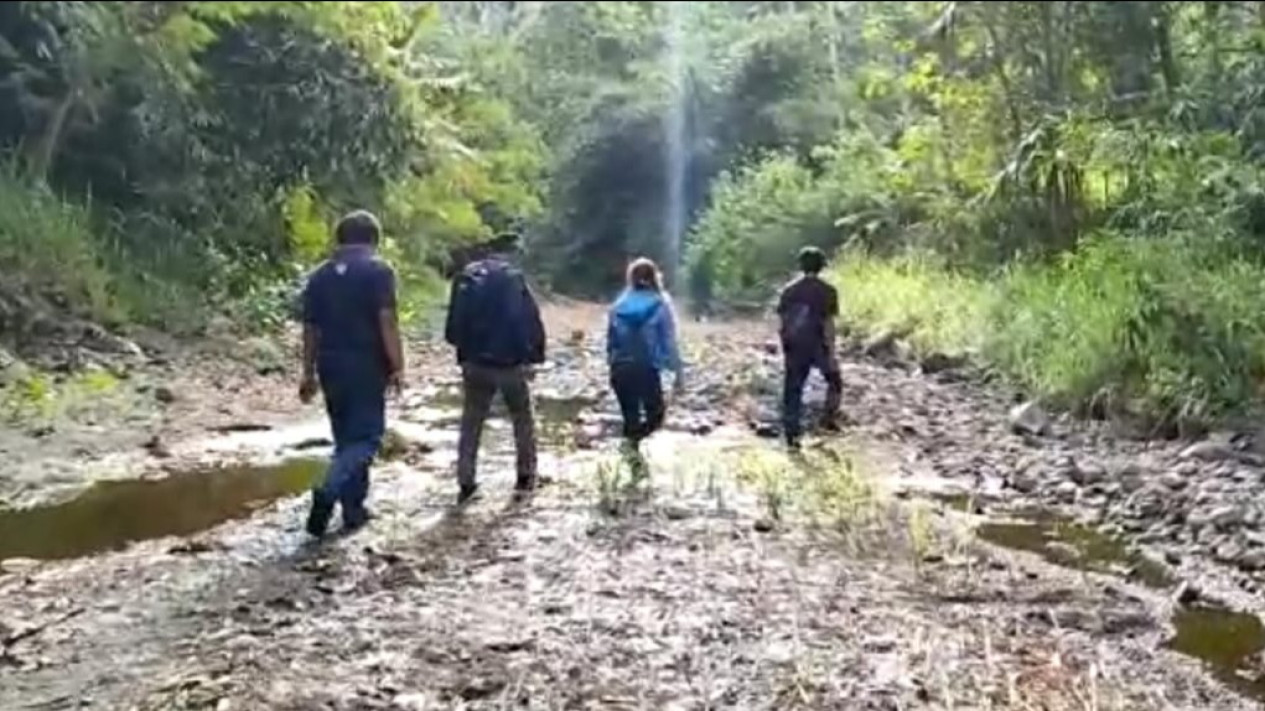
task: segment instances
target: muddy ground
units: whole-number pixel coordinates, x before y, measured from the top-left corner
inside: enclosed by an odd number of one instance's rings
[[[422,341],[411,347],[409,388],[394,406],[390,458],[376,471],[372,502],[379,517],[369,530],[314,547],[301,532],[305,489],[327,448],[319,409],[294,403],[292,376],[248,359],[188,353],[135,368],[112,396],[33,430],[7,433],[0,493],[17,508],[0,516],[0,708],[379,709],[462,708],[1255,709],[1265,686],[1256,681],[1265,634],[1250,612],[1258,603],[1250,554],[1261,519],[1250,497],[1263,471],[1242,439],[1156,443],[1120,437],[1106,426],[1051,419],[1034,434],[1016,434],[1008,413],[1015,400],[956,364],[917,364],[893,349],[849,349],[844,374],[850,423],[843,436],[819,437],[803,458],[790,458],[772,441],[778,372],[764,324],[689,324],[690,378],[668,429],[646,444],[650,478],[633,481],[612,434],[613,401],[604,387],[600,312],[572,306],[550,311],[551,361],[536,381],[546,485],[529,502],[511,502],[512,450],[504,425],[489,432],[481,468],[485,496],[462,510],[453,508],[454,374],[446,349]]]

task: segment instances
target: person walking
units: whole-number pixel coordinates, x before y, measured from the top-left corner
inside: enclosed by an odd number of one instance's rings
[[[801,274],[780,291],[777,308],[780,324],[779,332],[784,359],[783,414],[783,433],[788,446],[796,450],[800,445],[802,422],[802,400],[804,387],[812,369],[819,370],[828,385],[822,424],[826,429],[837,429],[842,390],[842,381],[835,351],[835,320],[839,311],[837,289],[819,277],[826,265],[826,257],[817,247],[804,247],[797,256]]]
[[[458,446],[457,474],[459,486],[458,505],[469,501],[478,491],[476,471],[481,435],[494,398],[499,393],[503,398],[512,421],[516,452],[516,492],[525,493],[535,488],[537,477],[537,456],[530,386],[534,366],[544,362],[546,336],[538,305],[520,269],[513,262],[520,239],[516,233],[505,233],[492,240],[486,253],[465,267],[453,282],[445,328],[445,340],[454,347],[462,373],[463,403]]]
[[[367,524],[371,514],[365,505],[369,487],[369,468],[379,449],[384,433],[387,390],[400,388],[404,364],[397,318],[395,276],[392,268],[376,256],[376,249],[382,235],[378,218],[366,211],[355,211],[342,218],[335,227],[336,248],[330,257],[310,274],[302,294],[303,332],[302,376],[298,395],[306,404],[322,391],[334,441],[334,454],[322,481],[314,488],[305,530],[316,538],[324,535],[336,504],[341,504],[344,529],[351,532]]]
[[[607,349],[611,385],[618,401],[621,412],[625,442],[633,451],[646,438],[663,425],[666,413],[661,376],[662,371],[671,370],[674,374],[674,390],[680,392],[684,386],[684,369],[678,346],[677,321],[671,301],[662,288],[660,271],[652,260],[641,258],[632,262],[627,270],[626,287],[610,308],[608,316]]]

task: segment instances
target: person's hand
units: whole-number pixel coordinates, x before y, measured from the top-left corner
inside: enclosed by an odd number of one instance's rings
[[[534,382],[537,375],[537,369],[535,365],[527,365],[523,367],[523,375],[525,380],[529,382]]]
[[[316,378],[311,374],[305,374],[302,379],[299,386],[298,394],[300,401],[304,404],[309,404],[315,396],[319,388]]]
[[[390,397],[399,399],[402,395],[403,387],[403,375],[401,371],[395,371],[388,374],[387,379],[387,391]]]

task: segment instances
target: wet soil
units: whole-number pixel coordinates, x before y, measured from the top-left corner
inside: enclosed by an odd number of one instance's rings
[[[329,443],[318,412],[289,405],[286,416],[261,417],[245,408],[217,424],[229,433],[171,438],[165,458],[144,451],[63,472],[60,488],[26,478],[20,499],[38,506],[0,513],[0,598],[0,708],[273,709],[572,708],[844,708],[1255,709],[1260,624],[1214,605],[1170,607],[1171,569],[1151,570],[1134,542],[1040,506],[1036,515],[996,507],[1008,495],[988,481],[996,459],[978,458],[969,477],[952,468],[960,449],[946,445],[960,423],[942,416],[951,382],[911,390],[914,373],[854,360],[846,373],[855,420],[842,455],[828,446],[794,462],[747,430],[770,407],[769,348],[751,326],[690,325],[693,371],[689,390],[675,402],[669,430],[646,442],[647,477],[634,478],[616,448],[614,403],[605,389],[597,338],[561,339],[535,385],[542,435],[542,489],[528,502],[511,500],[513,448],[503,417],[486,429],[482,500],[454,509],[455,371],[417,345],[411,387],[393,409],[393,454],[375,470],[372,527],[314,547],[300,531],[312,461]],[[870,500],[880,489],[836,473],[855,457],[868,476],[902,482],[965,482],[973,520],[947,506],[928,521],[910,507],[918,499]],[[551,333],[600,333],[593,311],[550,313]],[[1002,440],[978,434],[976,449]],[[278,411],[288,385],[272,394]],[[118,461],[147,463],[120,471]]]

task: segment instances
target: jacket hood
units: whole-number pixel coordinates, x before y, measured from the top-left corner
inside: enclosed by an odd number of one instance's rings
[[[625,291],[616,302],[613,308],[614,314],[634,325],[638,325],[647,321],[654,315],[657,306],[661,304],[663,300],[658,293],[647,290],[630,290]]]

